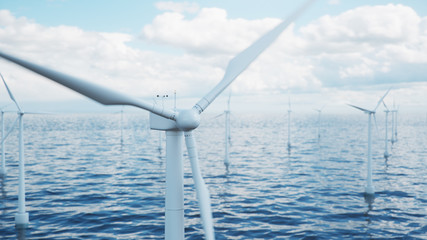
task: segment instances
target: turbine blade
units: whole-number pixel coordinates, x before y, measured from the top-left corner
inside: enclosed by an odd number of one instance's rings
[[[385,103],[384,100],[382,102],[387,111],[389,111],[389,109]]]
[[[187,131],[189,132],[185,132],[185,140],[187,149],[191,164],[192,170],[193,179],[195,186],[199,205],[201,214],[202,222],[205,234],[205,239],[211,240],[215,239],[214,232],[212,214],[210,199],[210,195],[207,187],[202,177],[199,166],[197,151],[195,142],[194,137],[192,131]]]
[[[352,107],[362,111],[369,114],[370,113],[374,112],[373,111],[362,108],[354,105],[348,104],[346,104]]]
[[[224,113],[222,113],[218,115],[213,118],[214,119],[218,118],[224,115]]]
[[[2,110],[7,107],[9,104],[9,103],[5,105],[1,107],[0,106],[0,111],[4,111]],[[1,76],[1,72],[0,74]]]
[[[223,79],[206,95],[200,100],[196,104],[193,108],[195,108],[201,113],[215,100],[218,95],[222,93],[225,88],[231,84],[234,79],[242,73],[262,52],[274,42],[277,38],[288,26],[292,22],[311,4],[315,1],[313,0],[309,0],[301,7],[289,17],[283,21],[277,26],[268,32],[246,49],[234,57],[229,63],[226,69]]]
[[[379,132],[377,122],[375,113],[373,115],[376,131],[378,135]]]
[[[1,141],[1,143],[4,143],[7,138],[13,130],[19,118],[19,115],[12,124],[9,130],[5,135]]]
[[[0,56],[16,64],[28,69],[45,77],[66,87],[83,95],[104,105],[128,105],[140,108],[169,119],[175,120],[175,112],[170,110],[166,110],[160,107],[154,106],[151,104],[138,99],[126,95],[96,84],[65,74],[59,72],[30,62],[4,53],[0,52]]]
[[[326,104],[325,104],[321,107],[320,111],[321,111],[325,108]]]
[[[57,113],[45,112],[25,112],[27,111],[23,112],[27,115],[27,114],[34,115],[53,115]]]
[[[5,79],[4,79],[2,74],[0,72],[0,75],[6,88],[9,95],[11,99],[15,104],[17,107],[19,111],[20,113],[21,111],[21,109],[19,105],[15,99],[6,82]]]
[[[374,113],[376,110],[379,106],[383,100],[389,92],[391,89],[390,87],[387,91],[381,98],[378,102],[376,106],[373,111]]]

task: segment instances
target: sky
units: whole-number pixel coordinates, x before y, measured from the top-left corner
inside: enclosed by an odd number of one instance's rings
[[[190,108],[221,80],[228,62],[266,32],[292,13],[303,2],[286,0],[253,1],[245,0],[190,1],[114,0],[1,0],[0,5],[0,50],[49,67],[151,102],[163,103],[167,107],[173,106],[175,91],[177,108]],[[293,112],[318,114],[313,110],[323,107],[324,112],[350,114],[359,114],[358,110],[350,108],[347,103],[373,110],[382,95],[391,88],[385,102],[391,109],[393,104],[402,112],[409,112],[425,116],[427,109],[427,6],[423,1],[327,0],[318,0],[280,35],[278,39],[249,66],[209,108],[213,114],[225,110],[227,97],[231,94],[231,111],[241,111],[286,113],[290,102]],[[116,108],[105,107],[33,73],[0,59],[0,70],[18,102],[27,111],[112,111]],[[0,89],[0,105],[14,109],[3,85]],[[164,99],[157,96],[169,95]]]

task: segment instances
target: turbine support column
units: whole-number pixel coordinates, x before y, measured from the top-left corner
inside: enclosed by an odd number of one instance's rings
[[[288,141],[287,148],[288,146],[288,151],[290,151],[291,147],[290,131],[291,115],[291,110],[288,110]]]
[[[18,212],[15,216],[15,226],[20,227],[24,228],[28,226],[29,221],[29,215],[26,211],[25,200],[25,165],[24,152],[23,129],[23,117],[24,113],[20,112],[19,115],[19,171],[19,178],[18,201]]]
[[[7,174],[6,163],[5,155],[4,134],[5,129],[4,126],[4,113],[5,112],[1,111],[1,141],[2,139],[1,146],[1,162],[0,175],[5,175]]]
[[[365,190],[367,194],[374,194],[374,189],[372,181],[372,152],[371,147],[372,143],[371,130],[371,122],[372,114],[374,113],[369,113],[368,132],[368,153],[367,172],[367,185]]]
[[[388,152],[388,117],[389,111],[385,111],[386,115],[385,116],[385,149],[384,156],[386,159],[391,155]]]
[[[229,123],[230,125],[230,113],[229,111],[225,111],[225,156],[224,163],[227,169],[228,169],[230,163],[229,158],[229,151],[230,133],[230,128]]]
[[[184,240],[184,207],[183,166],[183,131],[166,131],[166,188],[165,211],[165,240]]]

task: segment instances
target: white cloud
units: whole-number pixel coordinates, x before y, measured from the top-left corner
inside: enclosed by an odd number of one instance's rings
[[[319,76],[324,84],[330,86],[348,86],[366,84],[382,84],[386,83],[385,79],[394,76],[394,80],[388,83],[392,84],[396,82],[418,81],[417,78],[408,78],[396,79],[396,68],[408,64],[416,64],[427,63],[427,35],[425,31],[425,18],[419,17],[413,9],[407,6],[390,4],[378,6],[364,6],[353,9],[336,16],[324,16],[301,29],[301,38],[305,43],[307,53],[316,59],[316,71],[324,76]],[[328,79],[331,76],[335,76],[335,80]]]
[[[166,45],[183,50],[184,54],[169,54],[131,48],[128,43],[136,40],[132,35],[117,33],[88,32],[76,27],[68,26],[46,27],[25,18],[17,18],[7,11],[0,11],[0,49],[84,78],[97,83],[137,96],[148,97],[177,90],[179,96],[199,98],[219,81],[229,60],[278,23],[279,19],[267,18],[255,20],[230,19],[224,9],[212,8],[198,9],[195,15],[190,17],[183,14],[189,11],[169,3],[161,3],[159,8],[167,11],[155,17],[151,24],[143,26],[142,39],[147,42]],[[291,25],[231,86],[235,95],[277,94],[282,96],[289,89],[307,94],[314,92],[320,93],[322,100],[335,96],[344,96],[368,85],[398,85],[402,83],[425,90],[425,85],[406,82],[421,81],[427,74],[427,70],[424,66],[427,62],[427,18],[418,16],[410,7],[392,4],[383,6],[364,6],[333,16],[324,16],[299,29]],[[81,97],[38,77],[2,61],[2,71],[19,98],[27,100],[65,99]],[[47,90],[45,94],[40,94],[40,89]]]
[[[258,38],[262,33],[276,25],[281,20],[277,19],[248,20],[242,19],[228,19],[226,11],[222,9],[214,8],[204,8],[192,19],[186,19],[184,14],[167,12],[156,17],[151,24],[145,26],[142,33],[142,37],[146,40],[151,42],[165,44],[181,48],[192,53],[204,54],[221,53],[234,54],[242,50]]]
[[[337,16],[331,16],[327,15],[322,17],[313,23],[303,28],[301,31],[308,40],[319,42],[323,44],[333,44],[346,43],[360,46],[363,42],[369,46],[375,46],[387,44],[394,44],[404,42],[414,42],[419,35],[419,30],[420,18],[412,8],[406,6],[389,4],[384,6],[366,6],[347,11]],[[348,47],[352,45],[342,45]]]

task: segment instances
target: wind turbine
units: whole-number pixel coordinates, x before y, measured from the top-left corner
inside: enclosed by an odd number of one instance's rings
[[[220,117],[224,115],[225,117],[225,147],[224,166],[225,164],[227,171],[228,169],[230,164],[229,155],[229,146],[231,145],[230,128],[230,108],[231,90],[227,101],[227,109],[222,113],[215,117],[216,118]]]
[[[388,116],[390,112],[390,111],[386,105],[384,101],[383,100],[383,104],[386,110],[384,111],[386,115],[385,116],[385,147],[384,158],[387,159],[388,159],[389,156],[390,158],[390,155],[388,151]]]
[[[368,153],[367,174],[367,185],[365,189],[366,194],[371,195],[373,195],[375,192],[372,181],[372,157],[371,144],[372,146],[371,121],[373,115],[375,119],[376,108],[377,109],[383,100],[390,90],[390,88],[381,98],[378,102],[376,106],[373,110],[369,110],[349,104],[348,105],[364,112],[369,115],[368,116]]]
[[[393,100],[393,110],[391,110],[392,116],[392,132],[391,141],[393,145],[395,141],[396,143],[397,141],[397,118],[398,108],[396,108],[395,103]]]
[[[237,55],[229,62],[222,80],[190,109],[180,110],[175,109],[171,110],[158,107],[146,102],[93,83],[38,65],[16,57],[0,52],[0,56],[75,91],[104,105],[130,105],[146,110],[150,112],[150,127],[155,130],[166,131],[166,188],[165,239],[184,239],[183,172],[182,158],[183,154],[182,148],[184,135],[190,161],[201,214],[202,222],[206,239],[214,239],[214,233],[209,192],[200,171],[195,141],[193,131],[200,125],[200,115],[232,82],[238,76],[280,35],[282,31],[304,11],[315,0],[309,0],[287,19],[268,32],[246,49]]]
[[[224,163],[227,169],[228,169],[230,163],[229,158],[229,146],[231,145],[230,128],[230,105],[231,91],[227,102],[227,110],[223,113],[225,113],[225,154]]]
[[[26,211],[25,200],[25,166],[24,151],[23,128],[23,117],[25,113],[22,111],[19,105],[15,99],[6,82],[2,76],[1,76],[4,84],[11,99],[15,104],[18,109],[19,125],[19,178],[18,176],[19,181],[18,192],[18,213],[15,214],[15,225],[19,227],[26,227],[29,222],[29,215]],[[2,138],[2,147],[4,142]]]
[[[323,106],[323,107],[319,109],[316,109],[314,110],[318,112],[317,129],[317,136],[319,141],[320,139],[320,129],[321,115],[322,111],[325,106]]]
[[[5,106],[4,106],[0,109],[1,115],[1,141],[1,161],[0,172],[0,176],[2,175],[6,175],[7,173],[6,163],[5,154],[5,149],[4,142],[5,136],[4,131],[5,133],[4,120],[4,115],[5,111],[4,110]],[[3,77],[0,73],[0,75],[3,80]]]
[[[13,130],[16,123],[19,118],[19,115],[12,124],[8,132],[8,133],[5,134],[4,117],[4,113],[7,112],[3,110],[5,106],[0,109],[1,113],[1,161],[0,176],[4,176],[7,175],[7,171],[5,153],[5,146],[4,144],[6,140],[9,135]],[[0,72],[0,76],[3,80],[4,82],[4,79],[1,73]]]
[[[123,119],[124,111],[124,107],[123,105],[120,112],[121,116],[121,120],[120,124],[121,132],[121,140],[120,142],[122,147],[124,143],[123,136],[123,126],[124,128],[123,124],[124,126]]]

